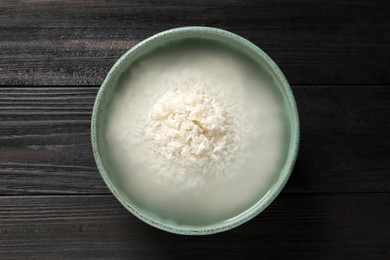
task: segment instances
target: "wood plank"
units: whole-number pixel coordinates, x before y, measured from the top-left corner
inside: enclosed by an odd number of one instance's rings
[[[143,223],[128,212],[110,195],[96,196],[64,196],[0,197],[0,255],[4,258],[20,258],[33,257],[39,259],[45,258],[77,259],[82,257],[95,258],[165,259],[174,257],[212,259],[262,258],[326,259],[386,259],[390,253],[388,246],[390,242],[388,231],[390,227],[390,194],[282,194],[261,214],[249,222],[233,230],[215,235],[199,237],[186,237],[160,231]]]
[[[98,87],[34,88],[0,88],[0,194],[41,194],[74,193],[105,194],[109,192],[97,171],[93,157],[90,142],[90,115]],[[390,111],[390,87],[357,86],[353,87],[329,86],[294,86],[293,90],[298,104],[301,123],[301,146],[296,166],[284,192],[307,192],[311,193],[322,192],[390,192],[389,158],[390,142],[390,119],[385,111]]]
[[[0,88],[0,176],[1,181],[0,188],[0,194],[70,193],[105,193],[109,192],[97,171],[93,157],[90,142],[90,119],[93,104],[98,88],[79,88]]]
[[[301,143],[297,163],[287,188],[291,191],[337,192],[356,191],[354,192],[390,191],[390,117],[386,111],[390,111],[390,87],[377,86],[371,87],[360,86],[352,87],[322,86],[324,87],[297,87],[293,88],[298,107],[301,127]]]
[[[192,25],[211,26],[229,30],[247,38],[265,50],[280,66],[292,84],[390,84],[390,20],[387,16],[390,12],[390,2],[381,0],[363,1],[319,1],[281,0],[247,1],[235,0],[219,2],[214,0],[164,1],[73,1],[15,1],[5,0],[0,5],[0,70],[1,74],[0,85],[100,85],[110,67],[128,49],[141,40],[158,32],[171,28]]]

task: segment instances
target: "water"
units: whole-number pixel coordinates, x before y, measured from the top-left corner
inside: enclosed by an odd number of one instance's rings
[[[289,122],[286,115],[288,107],[272,76],[257,63],[227,46],[208,41],[187,41],[172,45],[162,46],[133,64],[122,77],[121,86],[111,103],[107,116],[106,130],[106,140],[110,153],[110,161],[117,169],[112,173],[114,184],[131,201],[140,208],[164,222],[190,226],[199,226],[213,224],[229,219],[248,209],[263,197],[277,178],[286,160],[289,143]],[[228,111],[240,122],[243,134],[239,145],[240,149],[230,154],[231,158],[218,166],[210,166],[209,173],[201,175],[195,168],[181,174],[185,178],[178,181],[174,164],[167,161],[155,151],[151,152],[150,145],[145,137],[145,123],[152,107],[162,95],[179,84],[179,88],[192,88],[194,82],[200,82],[205,90],[221,102],[235,102],[236,106]]]

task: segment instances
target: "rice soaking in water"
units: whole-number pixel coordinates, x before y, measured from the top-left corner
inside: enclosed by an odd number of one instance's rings
[[[260,73],[257,64],[251,58],[239,53],[232,47],[195,40],[173,45],[162,46],[133,63],[128,69],[121,81],[121,87],[112,99],[107,115],[105,130],[105,136],[110,155],[110,162],[115,165],[117,178],[114,182],[135,205],[164,222],[190,226],[208,225],[229,219],[249,208],[267,193],[272,182],[277,177],[286,159],[286,148],[289,144],[288,135],[289,126],[285,117],[287,107],[280,91],[272,86],[273,78],[265,72]]]

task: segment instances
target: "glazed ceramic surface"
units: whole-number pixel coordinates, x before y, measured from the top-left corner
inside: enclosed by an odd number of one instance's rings
[[[108,187],[123,206],[136,216],[145,222],[153,226],[166,231],[179,234],[192,235],[203,235],[221,232],[235,227],[249,220],[258,214],[263,210],[272,202],[282,189],[287,181],[290,175],[297,156],[299,143],[299,125],[298,114],[294,98],[289,85],[282,72],[269,56],[265,54],[262,50],[242,37],[226,31],[214,28],[204,27],[183,27],[162,32],[151,37],[141,42],[128,51],[117,61],[109,72],[98,93],[93,110],[91,128],[92,147],[97,166],[100,173]],[[281,171],[265,195],[259,199],[255,205],[236,216],[221,222],[205,226],[186,226],[169,223],[165,223],[134,204],[114,183],[115,173],[114,167],[107,158],[108,150],[104,140],[104,126],[107,109],[113,96],[118,87],[122,75],[127,71],[131,64],[145,55],[153,51],[158,46],[189,38],[196,38],[217,41],[231,46],[240,52],[253,58],[259,65],[259,69],[265,69],[274,79],[274,87],[279,89],[288,106],[288,117],[290,128],[290,143],[288,148],[286,161]]]

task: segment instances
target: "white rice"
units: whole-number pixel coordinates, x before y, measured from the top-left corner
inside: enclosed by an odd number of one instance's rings
[[[157,53],[132,66],[120,92],[115,96],[108,112],[108,120],[106,128],[106,139],[114,161],[119,166],[121,174],[121,183],[128,191],[135,201],[154,212],[164,214],[173,220],[193,218],[193,223],[220,218],[233,213],[251,202],[259,193],[264,192],[278,165],[281,155],[284,128],[278,96],[239,60],[225,53],[201,49],[190,52],[167,52]]]
[[[208,55],[195,55],[190,63],[187,59],[187,68],[183,70],[180,62],[164,70],[159,64],[146,62],[140,65],[137,69],[147,68],[148,75],[132,73],[127,87],[118,99],[118,109],[112,115],[111,121],[117,121],[110,125],[107,136],[117,138],[116,143],[129,151],[136,149],[139,153],[127,156],[139,165],[147,165],[143,170],[145,174],[153,174],[157,178],[170,184],[180,183],[181,187],[203,185],[206,179],[214,178],[223,179],[220,177],[232,174],[234,166],[243,154],[239,154],[245,145],[245,136],[252,125],[248,121],[243,89],[238,86],[243,81],[242,74],[228,81],[222,78],[229,74],[237,74],[237,67],[233,64],[230,56],[222,56],[218,63]],[[210,61],[211,73],[204,70],[198,63],[202,63]],[[220,73],[220,78],[210,75]],[[127,104],[119,108],[119,103]],[[143,79],[137,77],[143,75]]]
[[[234,156],[241,146],[241,138],[243,131],[239,118],[234,110],[236,104],[227,96],[222,97],[209,93],[203,82],[191,82],[187,80],[184,85],[163,95],[153,107],[146,121],[147,126],[145,132],[150,150],[150,156],[158,154],[167,160],[164,166],[174,170],[162,172],[172,180],[179,181],[185,181],[187,175],[200,175],[204,174],[215,175],[226,173],[225,169],[228,163],[234,160]],[[162,165],[157,165],[160,170]]]

